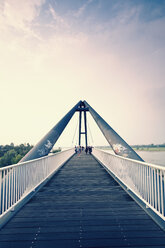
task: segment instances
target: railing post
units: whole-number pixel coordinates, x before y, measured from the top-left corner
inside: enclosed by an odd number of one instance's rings
[[[2,171],[0,171],[0,216],[2,212]]]
[[[163,191],[163,182],[162,171],[160,171],[160,175],[161,181],[160,179],[161,185],[160,184],[161,190],[160,188],[161,191],[161,210],[163,217],[164,215],[164,204]]]

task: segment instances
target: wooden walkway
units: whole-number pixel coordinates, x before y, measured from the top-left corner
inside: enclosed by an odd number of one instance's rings
[[[157,247],[165,247],[165,234],[131,198],[127,194],[112,178],[98,162],[91,156],[83,153],[79,156],[76,155],[67,163],[59,171],[17,214],[0,232],[0,248],[59,248],[98,247],[102,248],[107,247],[132,247],[137,248],[148,247],[152,248]]]

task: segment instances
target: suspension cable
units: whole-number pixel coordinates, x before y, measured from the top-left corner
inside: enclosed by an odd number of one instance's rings
[[[74,141],[77,130],[78,126],[78,119],[77,122],[75,130],[72,141],[72,147],[74,142]],[[77,143],[77,142],[76,141],[76,143]]]
[[[91,130],[89,124],[90,123],[87,123],[90,136],[90,138],[93,145],[94,143],[94,142]]]

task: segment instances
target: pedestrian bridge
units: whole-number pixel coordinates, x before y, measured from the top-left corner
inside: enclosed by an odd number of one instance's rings
[[[165,247],[165,188],[164,179],[165,171],[164,167],[146,163],[140,159],[131,159],[134,154],[130,151],[131,156],[126,158],[125,156],[115,154],[111,154],[95,148],[93,149],[92,156],[83,152],[76,154],[73,148],[53,155],[42,156],[41,157],[23,161],[15,165],[8,166],[0,169],[0,248],[10,248],[56,247],[60,248],[95,247],[130,247],[134,248],[151,247]],[[38,153],[34,149],[30,155],[31,156]],[[45,141],[48,149],[48,140],[46,135]],[[44,138],[39,146],[44,143]]]

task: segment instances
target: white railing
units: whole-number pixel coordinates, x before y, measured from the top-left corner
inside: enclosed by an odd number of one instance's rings
[[[2,217],[9,211],[13,209],[16,205],[33,191],[53,173],[64,163],[74,154],[74,149],[70,149],[65,151],[57,153],[56,154],[37,159],[32,160],[1,168],[0,169],[0,217]]]
[[[128,190],[130,190],[141,200],[147,205],[145,206],[150,208],[165,221],[165,184],[164,180],[165,176],[165,167],[130,159],[111,154],[95,148],[93,151],[93,155],[111,172],[126,186]]]

